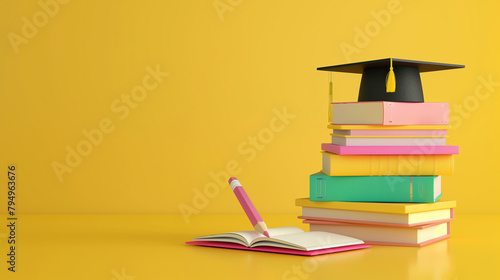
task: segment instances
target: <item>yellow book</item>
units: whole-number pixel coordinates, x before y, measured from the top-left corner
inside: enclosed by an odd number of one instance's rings
[[[356,202],[326,202],[310,201],[309,198],[298,198],[295,202],[296,206],[315,208],[331,209],[342,210],[363,211],[387,213],[401,214],[405,214],[422,212],[454,208],[456,207],[456,201],[439,201],[435,203],[390,203]]]
[[[323,166],[322,171],[330,176],[400,176],[439,175],[452,175],[454,167],[453,155],[337,155],[323,151]]]
[[[346,130],[448,130],[452,127],[449,125],[397,125],[393,126],[385,125],[338,125],[328,124],[327,129]]]

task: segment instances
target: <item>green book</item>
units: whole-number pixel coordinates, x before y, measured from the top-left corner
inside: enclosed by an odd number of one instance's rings
[[[330,176],[322,172],[318,172],[310,175],[310,201],[335,201],[358,202],[392,202],[409,203],[413,202],[418,203],[433,203],[439,200],[441,196],[441,176]]]

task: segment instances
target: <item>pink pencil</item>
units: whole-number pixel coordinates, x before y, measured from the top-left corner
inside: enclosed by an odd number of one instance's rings
[[[243,208],[246,214],[253,226],[256,231],[266,236],[266,237],[270,237],[268,232],[268,228],[255,207],[249,198],[239,181],[234,177],[229,178],[229,183],[238,200]]]

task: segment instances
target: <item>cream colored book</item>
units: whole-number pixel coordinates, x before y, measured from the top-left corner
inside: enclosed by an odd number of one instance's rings
[[[347,210],[329,209],[316,208],[302,207],[302,215],[300,218],[306,219],[350,221],[351,222],[357,221],[364,222],[369,222],[391,224],[398,224],[411,226],[412,225],[417,225],[430,223],[438,221],[449,220],[454,218],[453,212],[448,209],[444,209],[421,212],[402,214],[388,213],[372,212]]]
[[[388,227],[357,224],[327,224],[315,221],[305,221],[310,223],[311,230],[318,230],[332,232],[339,234],[344,234],[357,237],[364,240],[367,244],[378,245],[405,246],[414,246],[421,247],[450,237],[450,223],[448,222],[411,227]]]
[[[449,125],[449,103],[413,102],[398,102],[376,101],[370,102],[336,102],[331,104],[332,108],[332,124],[347,125],[440,125]]]

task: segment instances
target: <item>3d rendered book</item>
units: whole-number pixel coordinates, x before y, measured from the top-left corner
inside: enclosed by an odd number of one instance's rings
[[[441,201],[434,203],[381,203],[359,202],[324,202],[310,201],[309,198],[296,199],[296,206],[302,206],[302,216],[298,217],[302,219],[338,222],[359,222],[367,224],[378,224],[390,226],[405,226],[403,227],[422,225],[432,223],[441,223],[450,221],[454,219],[454,209],[456,206],[456,201]]]
[[[331,176],[406,176],[429,175],[452,175],[454,167],[453,155],[361,155],[338,155],[322,151],[322,171]]]
[[[362,202],[393,202],[426,203],[435,203],[441,196],[441,176],[329,176],[321,171],[310,175],[310,201],[339,201]]]
[[[379,130],[371,129],[373,130],[365,129],[351,129],[347,130],[333,129],[333,134],[351,136],[427,136],[427,135],[435,137],[436,136],[447,136],[447,129],[418,129],[410,130],[412,129],[388,130]]]
[[[446,136],[412,136],[408,135],[402,136],[388,136],[372,135],[368,136],[360,135],[347,135],[331,134],[331,143],[334,144],[344,146],[442,146],[446,145]]]
[[[340,155],[439,155],[439,154],[443,155],[458,154],[459,152],[459,146],[451,146],[447,145],[443,146],[347,146],[337,145],[329,143],[321,143],[321,149],[326,152],[335,154]]]
[[[356,124],[361,125],[365,124],[382,125],[449,125],[449,108],[448,103],[439,103],[419,102],[415,103],[409,102],[396,102],[376,101],[374,102],[353,102],[331,103],[333,113],[332,124]]]
[[[428,224],[410,227],[405,227],[378,225],[370,225],[359,223],[325,222],[307,220],[303,223],[310,223],[310,230],[318,230],[330,232],[338,234],[346,234],[364,240],[366,244],[375,245],[403,246],[420,247],[446,239],[450,237],[450,222]]]
[[[270,239],[254,230],[216,234],[194,238],[194,241],[185,242],[188,244],[215,247],[269,252],[312,256],[315,255],[360,249],[370,247],[361,240],[346,236],[318,231],[305,232],[299,228],[293,227],[269,228]]]
[[[389,125],[391,126],[383,125],[354,125],[332,124],[328,124],[327,127],[328,129],[339,130],[377,130],[381,131],[386,130],[447,130],[451,129],[451,125]]]
[[[308,198],[297,198],[294,205],[298,206],[316,208],[327,209],[348,210],[386,213],[403,214],[423,212],[437,210],[456,208],[456,201],[441,201],[434,203],[380,203],[358,202],[318,202],[312,201]]]

